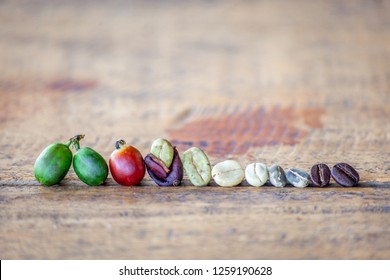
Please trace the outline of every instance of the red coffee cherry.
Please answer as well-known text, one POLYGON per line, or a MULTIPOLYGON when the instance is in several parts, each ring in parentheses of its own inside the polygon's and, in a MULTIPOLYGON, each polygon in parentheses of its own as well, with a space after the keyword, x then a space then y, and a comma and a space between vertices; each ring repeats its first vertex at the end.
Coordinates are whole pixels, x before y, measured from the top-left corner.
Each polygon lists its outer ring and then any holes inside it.
POLYGON ((130 145, 126 145, 126 142, 123 140, 118 140, 115 145, 116 149, 112 153, 109 160, 109 166, 111 174, 113 178, 118 184, 126 186, 130 186, 137 185, 141 182, 145 175, 145 166, 143 158, 140 152, 134 147, 130 145))

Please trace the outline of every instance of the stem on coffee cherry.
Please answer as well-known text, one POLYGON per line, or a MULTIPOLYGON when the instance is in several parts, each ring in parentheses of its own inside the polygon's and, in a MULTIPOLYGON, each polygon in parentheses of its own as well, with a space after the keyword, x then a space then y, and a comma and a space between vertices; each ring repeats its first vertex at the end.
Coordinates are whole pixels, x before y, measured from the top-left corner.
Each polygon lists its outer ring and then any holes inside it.
POLYGON ((76 150, 77 152, 80 148, 79 141, 83 139, 86 136, 81 134, 80 134, 78 135, 73 136, 75 137, 70 138, 66 144, 69 147, 71 144, 76 150))

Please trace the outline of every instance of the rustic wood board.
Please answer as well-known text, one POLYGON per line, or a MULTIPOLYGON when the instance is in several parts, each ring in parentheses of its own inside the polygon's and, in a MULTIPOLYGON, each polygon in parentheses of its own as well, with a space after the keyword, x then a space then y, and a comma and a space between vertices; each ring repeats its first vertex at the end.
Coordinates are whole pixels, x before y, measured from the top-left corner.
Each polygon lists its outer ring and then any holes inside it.
POLYGON ((0 1, 0 259, 210 259, 390 259, 390 254, 390 5, 389 1, 147 1, 0 1), (182 151, 191 146, 200 146, 209 154, 212 165, 223 159, 235 158, 244 166, 254 161, 308 169, 318 161, 331 165, 344 160, 357 168, 363 181, 357 188, 342 188, 334 184, 327 188, 251 188, 245 183, 236 188, 207 187, 195 188, 185 179, 180 188, 158 188, 147 176, 140 186, 132 188, 119 187, 110 177, 104 186, 92 189, 79 182, 72 169, 59 187, 41 187, 34 179, 32 168, 35 159, 43 148, 52 142, 63 141, 78 133, 87 134, 81 145, 92 147, 108 159, 117 139, 122 138, 137 147, 145 156, 154 138, 167 137, 182 151))

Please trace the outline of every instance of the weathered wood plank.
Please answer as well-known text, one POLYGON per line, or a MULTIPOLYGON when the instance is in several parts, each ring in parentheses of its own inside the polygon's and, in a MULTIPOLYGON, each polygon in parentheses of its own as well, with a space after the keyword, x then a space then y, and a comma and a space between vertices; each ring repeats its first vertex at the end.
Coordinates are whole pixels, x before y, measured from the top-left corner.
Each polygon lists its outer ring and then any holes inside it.
POLYGON ((349 189, 345 188, 313 188, 298 191, 294 188, 277 189, 272 187, 257 188, 243 187, 230 188, 208 187, 201 188, 187 187, 158 188, 154 187, 77 187, 73 185, 51 188, 23 186, 1 186, 1 218, 3 222, 0 232, 2 243, 1 258, 34 258, 63 259, 82 258, 159 259, 173 258, 190 259, 222 258, 227 259, 273 259, 277 258, 300 259, 359 259, 363 258, 374 259, 389 258, 390 230, 388 226, 389 204, 389 188, 379 186, 349 189))

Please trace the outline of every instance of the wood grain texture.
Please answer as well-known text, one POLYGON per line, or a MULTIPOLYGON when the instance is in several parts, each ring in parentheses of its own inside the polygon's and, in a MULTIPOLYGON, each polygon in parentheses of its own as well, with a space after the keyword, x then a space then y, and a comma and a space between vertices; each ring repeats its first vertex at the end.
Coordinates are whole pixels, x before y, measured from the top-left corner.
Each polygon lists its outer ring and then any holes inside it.
POLYGON ((390 124, 390 3, 386 1, 146 1, 0 1, 0 259, 153 259, 262 258, 281 259, 390 259, 390 253, 390 124), (331 166, 341 161, 348 162, 358 170, 362 183, 356 188, 341 188, 334 184, 327 189, 249 188, 245 182, 239 188, 221 188, 214 185, 196 189, 186 180, 178 188, 158 188, 147 176, 140 187, 126 188, 118 186, 110 177, 103 187, 89 188, 79 181, 72 169, 60 185, 52 188, 41 187, 34 179, 32 168, 37 155, 50 143, 66 140, 79 132, 87 135, 80 145, 96 149, 108 160, 116 139, 122 138, 137 147, 145 156, 154 138, 166 137, 176 145, 181 153, 190 146, 199 146, 207 152, 213 165, 222 159, 235 158, 244 166, 255 161, 308 170, 315 163, 324 162, 331 166))
POLYGON ((293 188, 276 189, 272 187, 256 188, 243 187, 229 188, 206 187, 202 188, 190 187, 136 187, 132 188, 120 187, 76 187, 70 186, 52 188, 21 186, 3 187, 1 197, 1 220, 12 222, 2 223, 2 258, 37 258, 76 259, 81 257, 92 259, 164 259, 168 258, 191 259, 324 259, 364 258, 371 259, 387 258, 390 247, 388 221, 389 210, 388 201, 388 189, 378 186, 351 189, 341 188, 313 188, 298 192, 293 188))

